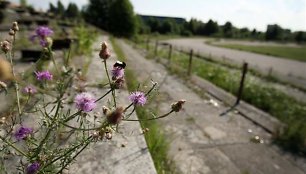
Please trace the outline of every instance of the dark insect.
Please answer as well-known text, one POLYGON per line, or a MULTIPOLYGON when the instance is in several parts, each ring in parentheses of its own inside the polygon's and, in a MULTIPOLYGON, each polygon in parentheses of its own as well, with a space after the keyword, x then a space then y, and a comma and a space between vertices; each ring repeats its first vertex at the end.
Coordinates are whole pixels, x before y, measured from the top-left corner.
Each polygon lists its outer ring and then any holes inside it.
POLYGON ((125 62, 117 61, 116 62, 113 66, 116 67, 121 67, 123 70, 126 66, 126 63, 125 62))

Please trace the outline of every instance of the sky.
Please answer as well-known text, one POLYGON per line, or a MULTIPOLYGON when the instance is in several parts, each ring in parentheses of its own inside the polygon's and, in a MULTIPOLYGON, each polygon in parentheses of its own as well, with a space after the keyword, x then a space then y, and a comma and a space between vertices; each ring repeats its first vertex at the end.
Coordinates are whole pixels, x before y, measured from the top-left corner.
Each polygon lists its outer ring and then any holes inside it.
MULTIPOLYGON (((219 25, 222 25, 229 20, 234 26, 240 27, 247 27, 251 29, 255 28, 261 31, 265 31, 268 24, 278 24, 284 28, 290 29, 293 31, 301 30, 306 31, 306 0, 130 0, 134 7, 135 12, 139 14, 151 15, 170 16, 186 18, 187 20, 194 18, 207 22, 210 19, 217 21, 219 25)), ((56 4, 57 0, 27 0, 28 4, 33 4, 36 8, 46 9, 49 7, 49 2, 56 4)), ((87 4, 88 0, 62 0, 62 4, 66 5, 70 2, 75 2, 80 7, 81 7, 87 4)), ((11 0, 14 2, 19 2, 19 0, 11 0)))

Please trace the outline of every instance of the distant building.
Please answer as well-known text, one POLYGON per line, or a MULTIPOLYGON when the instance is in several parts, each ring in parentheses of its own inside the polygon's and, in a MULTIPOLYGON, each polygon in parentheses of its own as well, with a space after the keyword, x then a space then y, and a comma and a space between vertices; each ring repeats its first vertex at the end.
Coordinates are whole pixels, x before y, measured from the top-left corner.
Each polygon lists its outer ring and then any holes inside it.
POLYGON ((147 21, 150 19, 154 19, 159 21, 162 22, 166 20, 170 20, 168 19, 176 21, 176 23, 181 24, 186 22, 186 19, 185 18, 175 17, 162 16, 158 16, 144 15, 138 14, 139 18, 140 16, 142 20, 146 22, 147 21))

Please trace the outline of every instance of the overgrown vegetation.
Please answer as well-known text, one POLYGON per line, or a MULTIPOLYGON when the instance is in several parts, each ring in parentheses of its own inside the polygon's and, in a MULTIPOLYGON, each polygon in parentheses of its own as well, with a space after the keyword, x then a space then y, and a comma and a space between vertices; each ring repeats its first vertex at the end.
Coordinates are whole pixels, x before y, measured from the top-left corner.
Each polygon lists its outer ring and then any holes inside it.
POLYGON ((283 58, 287 58, 300 61, 306 61, 306 47, 304 46, 299 47, 279 46, 253 46, 249 45, 229 44, 214 44, 215 46, 219 46, 227 48, 235 49, 240 50, 252 52, 269 55, 281 57, 283 58))
POLYGON ((84 25, 80 25, 76 27, 75 26, 73 31, 77 39, 77 45, 76 52, 81 55, 83 55, 81 54, 90 55, 92 52, 92 45, 94 42, 98 34, 97 31, 90 27, 84 25))
MULTIPOLYGON (((148 121, 144 121, 140 122, 142 128, 147 128, 150 130, 144 134, 147 144, 155 165, 156 169, 159 174, 169 173, 173 173, 173 169, 174 170, 170 161, 167 157, 167 153, 169 145, 164 133, 162 131, 158 123, 159 122, 154 121, 146 122, 148 121)), ((132 70, 128 68, 128 65, 126 71, 127 85, 129 91, 133 91, 138 88, 139 82, 135 79, 137 79, 132 70)), ((145 108, 141 107, 137 107, 136 110, 137 115, 139 119, 144 119, 149 118, 149 114, 150 116, 152 112, 145 108)), ((114 50, 116 53, 118 57, 122 58, 122 61, 125 61, 124 58, 125 57, 123 52, 120 47, 116 44, 115 38, 111 38, 111 40, 114 50)))
MULTIPOLYGON (((301 154, 306 155, 306 124, 305 120, 306 110, 306 103, 300 102, 278 90, 270 86, 265 85, 267 82, 255 76, 248 74, 246 78, 243 96, 242 97, 243 100, 263 110, 276 117, 288 126, 285 132, 275 141, 288 150, 301 154)), ((223 65, 218 64, 214 62, 209 62, 203 59, 193 59, 192 72, 193 73, 209 81, 223 89, 235 95, 239 87, 240 76, 241 73, 239 69, 233 69, 223 65)), ((169 69, 178 73, 182 73, 186 74, 189 59, 188 55, 175 52, 172 56, 170 68, 169 69), (177 66, 181 67, 178 70, 177 66)), ((158 57, 164 58, 168 58, 168 49, 164 49, 160 47, 158 51, 158 57)), ((147 55, 154 56, 154 50, 152 47, 147 55)), ((147 45, 141 45, 144 49, 147 45)))

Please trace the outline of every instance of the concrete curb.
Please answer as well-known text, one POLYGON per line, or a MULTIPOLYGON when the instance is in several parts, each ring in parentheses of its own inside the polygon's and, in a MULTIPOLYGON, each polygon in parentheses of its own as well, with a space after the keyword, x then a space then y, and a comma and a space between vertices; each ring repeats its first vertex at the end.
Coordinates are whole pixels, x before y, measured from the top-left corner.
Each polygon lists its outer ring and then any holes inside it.
MULTIPOLYGON (((240 101, 240 104, 235 107, 241 114, 253 122, 257 124, 269 132, 276 136, 282 134, 286 126, 286 125, 274 117, 267 113, 243 101, 240 101)), ((231 106, 233 106, 236 101, 236 97, 211 83, 195 75, 191 75, 191 82, 201 88, 204 89, 210 94, 220 100, 231 106)))

